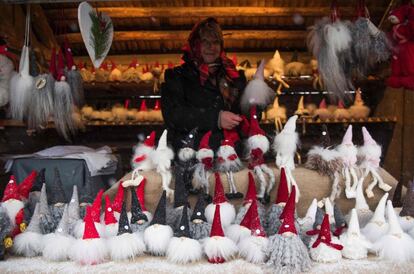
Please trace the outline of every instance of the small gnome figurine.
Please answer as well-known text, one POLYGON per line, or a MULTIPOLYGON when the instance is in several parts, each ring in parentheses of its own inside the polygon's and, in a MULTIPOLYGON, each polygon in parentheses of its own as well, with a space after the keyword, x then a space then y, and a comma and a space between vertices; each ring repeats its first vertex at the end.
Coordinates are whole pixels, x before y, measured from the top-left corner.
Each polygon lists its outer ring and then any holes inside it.
POLYGON ((63 185, 58 168, 56 166, 54 169, 54 179, 52 183, 49 187, 50 187, 48 193, 48 202, 50 206, 50 210, 52 214, 53 218, 57 226, 63 214, 64 209, 66 202, 67 204, 67 200, 63 187, 63 185))
POLYGON ((142 180, 140 184, 136 187, 136 194, 142 210, 145 215, 147 216, 148 222, 152 222, 151 221, 153 217, 152 213, 147 210, 145 204, 145 191, 146 179, 144 176, 144 180, 142 180))
POLYGON ((198 261, 202 258, 202 247, 200 243, 196 240, 191 237, 190 229, 188 220, 187 205, 184 205, 182 209, 181 219, 178 226, 174 229, 174 236, 171 240, 167 252, 167 259, 172 262, 181 264, 192 263, 198 261))
POLYGON ((120 219, 119 218, 122 208, 122 206, 124 198, 124 193, 125 189, 122 184, 123 184, 123 181, 120 181, 118 184, 117 192, 114 199, 112 203, 112 208, 114 212, 116 219, 120 219))
POLYGON ((373 216, 367 224, 363 227, 361 231, 364 235, 370 242, 374 243, 387 233, 389 226, 385 219, 385 210, 386 204, 388 197, 389 193, 385 193, 380 200, 376 208, 373 216))
POLYGON ((113 209, 108 195, 105 195, 105 211, 104 216, 105 232, 105 236, 106 238, 110 238, 116 236, 118 233, 118 222, 114 215, 114 211, 113 209))
POLYGON ((234 220, 236 215, 234 206, 228 202, 224 194, 223 186, 221 181, 220 174, 216 172, 215 175, 215 192, 213 202, 208 205, 205 210, 205 215, 209 223, 213 223, 214 216, 215 212, 217 206, 220 205, 220 209, 221 223, 225 227, 229 226, 234 220))
POLYGON ((224 129, 224 138, 221 142, 221 144, 217 151, 217 155, 216 170, 225 173, 230 187, 230 193, 226 193, 227 199, 238 199, 243 197, 242 193, 238 192, 234 180, 233 173, 237 172, 243 168, 243 165, 240 160, 234 147, 235 145, 235 141, 240 140, 237 132, 233 130, 228 130, 224 129))
POLYGON ((351 219, 349 223, 349 226, 346 232, 340 236, 340 240, 343 246, 342 253, 343 256, 348 259, 360 259, 367 258, 368 249, 372 248, 372 244, 365 238, 365 236, 360 233, 358 218, 356 209, 354 208, 351 212, 351 219))
POLYGON ((193 211, 193 213, 190 219, 191 221, 189 225, 192 238, 199 240, 209 237, 209 236, 211 232, 211 223, 208 223, 204 213, 206 205, 205 198, 204 200, 204 196, 201 192, 198 196, 198 199, 193 211))
MULTIPOLYGON (((106 232, 105 230, 105 226, 100 223, 101 209, 103 192, 102 188, 97 194, 95 198, 95 199, 90 207, 90 213, 91 217, 95 224, 94 225, 95 229, 98 231, 100 236, 104 237, 106 232)), ((76 226, 74 230, 74 235, 77 239, 81 238, 84 232, 86 223, 85 222, 79 222, 76 226)))
POLYGON ((196 153, 194 145, 194 141, 197 134, 198 129, 194 127, 185 138, 181 141, 182 145, 178 152, 178 159, 175 164, 174 170, 175 178, 179 177, 179 182, 184 184, 186 188, 190 193, 194 193, 194 190, 192 188, 192 182, 194 171, 195 166, 197 162, 195 158, 196 153))
POLYGON ((131 216, 130 220, 131 226, 133 232, 143 232, 149 225, 149 218, 143 211, 143 209, 140 202, 137 194, 138 190, 138 189, 141 185, 141 184, 145 184, 145 181, 144 181, 137 187, 137 191, 131 191, 131 216))
POLYGON ((342 100, 341 99, 338 103, 338 107, 337 108, 334 112, 333 114, 335 119, 340 120, 347 120, 351 118, 351 114, 349 110, 345 108, 344 104, 342 100))
POLYGON ((163 192, 157 206, 153 219, 148 227, 144 230, 144 241, 147 248, 147 252, 155 256, 165 256, 171 239, 173 236, 173 232, 172 228, 168 225, 166 225, 166 191, 163 192))
POLYGON ((312 226, 312 229, 308 230, 304 233, 302 233, 301 238, 305 245, 309 248, 312 247, 310 243, 316 240, 317 236, 320 232, 322 222, 324 218, 325 213, 323 209, 317 205, 316 214, 315 212, 314 222, 312 226))
POLYGON ((133 59, 129 65, 129 67, 123 72, 122 77, 123 81, 132 82, 139 82, 138 68, 139 66, 137 59, 133 59))
MULTIPOLYGON (((373 216, 374 214, 370 209, 367 203, 362 189, 363 183, 363 178, 361 178, 358 183, 356 190, 355 207, 353 207, 357 210, 359 222, 361 227, 364 227, 370 220, 373 216)), ((346 217, 349 221, 350 217, 350 214, 349 213, 346 217)))
POLYGON ((111 70, 109 75, 108 78, 109 81, 121 81, 122 79, 122 73, 113 60, 111 60, 111 70))
POLYGON ((399 221, 402 228, 405 232, 407 232, 414 228, 414 181, 410 181, 408 187, 403 204, 402 210, 399 214, 399 221))
POLYGON ((139 122, 144 122, 148 120, 148 116, 149 112, 147 108, 146 101, 147 100, 143 99, 140 106, 139 110, 136 114, 136 120, 139 122))
MULTIPOLYGON (((283 222, 275 235, 269 237, 269 243, 266 250, 266 255, 268 258, 266 265, 271 267, 277 272, 282 272, 293 273, 310 271, 311 265, 311 261, 306 247, 297 234, 295 222, 295 203, 292 203, 293 207, 284 207, 284 217, 283 222)), ((292 195, 294 193, 292 189, 292 195)))
POLYGON ((124 202, 122 206, 121 214, 119 220, 118 227, 118 231, 117 235, 113 236, 108 239, 107 244, 110 256, 112 260, 125 260, 132 259, 137 256, 143 255, 145 250, 145 246, 141 234, 133 233, 128 219, 125 202, 124 202))
POLYGON ((236 255, 237 251, 237 247, 235 243, 224 235, 223 229, 221 224, 220 207, 219 203, 215 208, 214 218, 212 223, 212 227, 210 237, 205 239, 203 245, 203 250, 207 257, 209 262, 216 264, 223 263, 231 259, 236 255))
POLYGON ((155 131, 152 131, 146 138, 143 143, 140 143, 133 147, 134 154, 131 160, 131 165, 133 169, 144 170, 151 170, 155 168, 151 155, 154 153, 155 137, 155 131))
POLYGON ((72 246, 69 255, 70 259, 82 265, 94 265, 102 263, 107 258, 108 254, 108 248, 103 239, 101 239, 99 234, 95 227, 95 223, 92 217, 92 209, 89 205, 86 209, 86 214, 84 220, 84 224, 85 222, 83 237, 76 240, 72 246))
POLYGON ((254 200, 247 211, 240 223, 241 224, 232 224, 225 228, 225 235, 229 238, 235 243, 237 244, 242 240, 247 237, 251 235, 250 227, 254 210, 258 211, 257 210, 257 205, 255 201, 256 200, 254 200), (255 207, 254 209, 253 207, 253 203, 255 207))
POLYGON ((343 247, 340 242, 336 237, 332 237, 329 222, 329 215, 325 214, 318 237, 315 242, 312 243, 310 250, 310 255, 312 259, 317 262, 330 263, 339 261, 342 257, 342 252, 343 247))
POLYGON ((333 118, 333 114, 332 112, 328 110, 325 98, 324 97, 320 103, 319 102, 319 107, 314 111, 314 115, 315 117, 319 117, 319 119, 323 120, 327 120, 333 118))
POLYGON ((361 90, 362 89, 358 88, 355 93, 355 95, 354 104, 349 108, 349 112, 350 112, 352 118, 357 119, 363 119, 368 117, 370 112, 370 108, 366 106, 365 105, 361 95, 361 90))
POLYGON ((202 138, 200 141, 199 148, 196 154, 196 158, 198 162, 195 167, 194 173, 195 183, 194 187, 198 189, 198 188, 202 187, 206 195, 209 195, 209 178, 213 170, 214 152, 209 145, 209 139, 212 133, 211 131, 208 131, 202 138))
POLYGON ((6 210, 7 214, 10 219, 11 223, 12 234, 13 236, 20 233, 20 225, 23 221, 24 204, 19 193, 15 178, 12 174, 8 183, 5 188, 2 200, 0 205, 6 210))
POLYGON ((317 201, 315 197, 312 201, 312 202, 308 208, 306 214, 303 218, 299 218, 298 221, 298 222, 300 226, 300 230, 301 234, 300 235, 302 240, 307 231, 311 230, 315 221, 316 214, 317 208, 317 201))

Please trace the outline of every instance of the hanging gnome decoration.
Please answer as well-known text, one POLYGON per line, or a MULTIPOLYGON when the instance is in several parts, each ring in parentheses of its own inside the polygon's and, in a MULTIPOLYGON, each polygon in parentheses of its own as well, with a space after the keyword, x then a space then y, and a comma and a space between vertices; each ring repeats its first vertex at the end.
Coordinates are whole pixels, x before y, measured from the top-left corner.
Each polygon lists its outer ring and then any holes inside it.
POLYGON ((332 236, 329 223, 329 215, 325 214, 320 230, 318 237, 315 242, 311 243, 310 254, 313 261, 327 263, 335 262, 339 261, 342 257, 341 251, 343 248, 338 238, 332 236))
POLYGON ((154 153, 155 137, 155 131, 152 131, 146 138, 143 143, 140 143, 133 147, 134 154, 131 160, 131 165, 132 169, 145 170, 151 170, 155 168, 151 155, 154 153))
POLYGON ((173 236, 173 232, 172 228, 168 225, 166 225, 166 191, 163 191, 157 206, 153 219, 148 227, 144 230, 144 241, 147 248, 147 252, 155 256, 165 256, 171 239, 173 236))
POLYGON ((265 203, 268 203, 270 200, 270 192, 274 186, 275 180, 274 174, 272 170, 265 164, 264 158, 264 154, 268 152, 269 148, 269 142, 264 131, 260 127, 258 122, 258 118, 256 114, 256 107, 252 106, 250 110, 250 121, 249 136, 247 140, 248 149, 249 153, 249 161, 248 168, 254 172, 260 183, 260 189, 257 197, 265 203), (265 173, 269 178, 268 182, 265 177, 265 173))
POLYGON ((65 74, 68 82, 70 86, 72 92, 73 102, 78 108, 81 108, 85 103, 83 84, 83 79, 74 62, 73 59, 72 51, 68 41, 65 39, 64 43, 64 47, 67 65, 67 69, 65 74))
POLYGON ((189 225, 192 238, 197 240, 201 240, 205 238, 210 237, 209 236, 211 232, 211 223, 207 222, 207 220, 204 214, 205 210, 206 204, 204 197, 204 196, 201 192, 198 196, 198 199, 193 211, 193 213, 190 219, 190 221, 191 221, 189 225))
POLYGON ((175 178, 180 177, 179 181, 183 183, 186 189, 190 191, 190 193, 195 191, 192 188, 192 182, 194 171, 195 166, 197 162, 195 158, 196 153, 194 145, 194 141, 197 134, 198 129, 194 127, 189 133, 182 141, 182 146, 178 152, 178 159, 176 162, 174 170, 175 172, 175 178))
POLYGON ((224 235, 221 219, 221 213, 220 204, 216 205, 214 215, 210 237, 205 239, 203 245, 203 250, 207 257, 209 262, 216 264, 223 263, 231 259, 236 255, 237 251, 237 247, 235 243, 224 235))
POLYGON ((215 215, 216 207, 220 205, 221 210, 220 215, 221 216, 220 224, 222 224, 224 228, 230 225, 234 220, 236 215, 234 206, 228 202, 224 194, 223 186, 221 181, 220 174, 216 172, 215 174, 215 191, 214 195, 213 202, 208 205, 205 210, 205 215, 209 223, 213 223, 214 215, 215 215))
POLYGON ((389 226, 385 219, 385 210, 386 204, 388 197, 389 193, 385 193, 380 200, 376 208, 373 216, 367 224, 363 227, 361 231, 364 235, 370 242, 374 243, 387 233, 389 226))
POLYGON ((174 232, 174 236, 171 240, 166 254, 168 260, 174 263, 184 264, 188 263, 192 263, 198 261, 202 258, 202 247, 200 243, 196 240, 191 237, 190 229, 188 220, 187 205, 184 205, 182 210, 181 219, 178 226, 176 227, 174 232))
POLYGON ((5 188, 2 200, 0 205, 6 210, 7 214, 10 219, 12 228, 12 236, 16 235, 21 232, 21 227, 20 227, 22 223, 24 218, 23 214, 24 210, 24 204, 19 193, 15 178, 12 174, 8 183, 5 188))
POLYGON ((211 131, 208 131, 202 138, 200 141, 199 148, 196 154, 196 158, 198 162, 195 167, 194 174, 195 183, 194 187, 198 189, 201 187, 206 195, 210 198, 209 191, 209 178, 213 171, 214 151, 210 148, 209 143, 209 139, 212 133, 211 131))
POLYGON ((226 174, 227 178, 230 188, 230 193, 226 193, 227 199, 238 199, 243 197, 242 193, 238 192, 234 180, 233 173, 242 170, 243 166, 238 156, 234 147, 235 143, 239 138, 237 131, 223 129, 224 137, 219 148, 217 152, 217 160, 216 164, 217 166, 217 170, 226 174))
POLYGON ((365 191, 368 198, 374 197, 373 189, 378 182, 378 187, 387 192, 391 190, 391 186, 385 183, 381 177, 378 172, 379 168, 380 160, 382 152, 381 148, 371 136, 366 128, 362 127, 363 138, 364 140, 364 145, 358 148, 359 167, 363 170, 363 179, 371 173, 372 181, 366 189, 365 191))
POLYGON ((0 107, 2 107, 6 105, 9 101, 9 96, 10 80, 14 72, 14 65, 11 59, 14 59, 14 55, 9 51, 7 45, 3 44, 5 45, 0 45, 0 100, 0 107))
POLYGON ((414 229, 414 181, 409 181, 408 187, 404 200, 402 209, 399 214, 399 221, 402 228, 405 232, 409 232, 410 230, 414 229))
POLYGON ((108 255, 108 250, 104 240, 100 238, 100 234, 98 232, 95 227, 95 223, 92 216, 92 209, 89 205, 86 209, 86 214, 84 220, 84 231, 83 236, 75 241, 71 248, 69 253, 70 259, 74 261, 83 265, 94 265, 102 263, 108 255))
MULTIPOLYGON (((266 250, 266 254, 268 258, 266 265, 271 267, 277 272, 282 272, 293 273, 310 271, 311 265, 311 260, 310 260, 307 248, 301 240, 298 234, 295 223, 295 203, 293 202, 291 207, 284 207, 284 217, 283 222, 275 235, 269 237, 269 243, 266 250)), ((295 187, 293 185, 291 197, 294 192, 295 187)), ((288 198, 294 202, 295 199, 288 198)))
POLYGON ((116 236, 118 233, 118 222, 114 215, 114 211, 113 209, 108 195, 105 195, 105 211, 104 216, 105 232, 105 236, 106 238, 110 238, 116 236))

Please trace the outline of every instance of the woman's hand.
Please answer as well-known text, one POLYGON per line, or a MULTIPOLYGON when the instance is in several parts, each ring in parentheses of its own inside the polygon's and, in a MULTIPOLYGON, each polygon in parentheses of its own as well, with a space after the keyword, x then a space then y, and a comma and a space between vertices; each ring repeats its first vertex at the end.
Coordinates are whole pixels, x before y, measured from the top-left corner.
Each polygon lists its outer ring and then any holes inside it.
POLYGON ((222 111, 220 114, 220 120, 219 118, 220 127, 223 129, 230 130, 239 125, 239 124, 242 120, 242 118, 238 115, 228 111, 222 111))

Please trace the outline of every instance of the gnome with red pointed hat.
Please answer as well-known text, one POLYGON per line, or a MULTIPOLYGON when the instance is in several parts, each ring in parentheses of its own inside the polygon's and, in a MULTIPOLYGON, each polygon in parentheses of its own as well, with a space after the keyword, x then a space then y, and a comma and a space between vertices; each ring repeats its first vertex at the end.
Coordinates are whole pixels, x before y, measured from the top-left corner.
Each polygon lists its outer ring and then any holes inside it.
POLYGON ((149 112, 146 104, 146 100, 144 99, 143 99, 140 105, 140 107, 138 111, 137 111, 135 115, 135 119, 139 122, 144 122, 148 120, 149 112))
POLYGON ((4 208, 7 213, 8 217, 10 218, 12 230, 12 234, 15 235, 20 232, 20 225, 23 221, 24 213, 24 204, 21 196, 18 190, 18 186, 16 182, 15 178, 12 174, 8 183, 5 188, 2 200, 0 205, 4 208))
POLYGON ((116 218, 115 217, 111 202, 108 195, 105 195, 105 210, 104 217, 105 233, 105 237, 108 238, 116 236, 118 232, 118 222, 116 218))
POLYGON ((194 186, 196 189, 201 188, 203 189, 206 195, 209 195, 209 178, 213 171, 214 163, 214 151, 210 148, 209 144, 209 140, 212 133, 211 131, 208 131, 202 138, 200 142, 198 151, 196 153, 196 159, 198 160, 198 164, 196 164, 194 172, 195 185, 194 186))
POLYGON ((228 202, 225 196, 220 174, 216 172, 215 174, 215 192, 213 202, 208 205, 205 210, 205 215, 209 223, 213 223, 214 216, 216 209, 216 207, 220 205, 220 209, 221 223, 224 228, 230 225, 234 221, 235 217, 235 209, 233 205, 228 202))
POLYGON ((220 205, 219 203, 215 208, 214 215, 210 237, 205 239, 203 245, 203 250, 207 257, 209 262, 214 264, 223 263, 231 259, 236 255, 237 251, 237 247, 235 243, 230 239, 225 237, 222 226, 222 222, 220 205))
POLYGON ((247 140, 248 149, 249 157, 249 161, 248 168, 254 172, 259 181, 260 185, 260 189, 258 195, 259 200, 261 199, 265 202, 269 202, 270 198, 269 194, 273 187, 275 182, 275 177, 272 170, 265 164, 264 158, 264 154, 268 152, 270 143, 266 136, 264 131, 260 128, 256 111, 256 107, 254 106, 250 108, 250 121, 249 136, 247 140), (268 181, 265 177, 265 173, 268 177, 268 181))
POLYGON ((271 267, 277 271, 275 272, 282 272, 293 273, 310 271, 311 265, 311 260, 310 260, 307 248, 301 240, 298 234, 295 223, 295 186, 292 187, 292 192, 289 199, 293 202, 289 203, 293 206, 285 206, 283 213, 284 217, 283 222, 275 235, 269 237, 269 243, 267 247, 266 254, 268 258, 266 265, 271 267))
POLYGON ((72 50, 67 39, 65 39, 64 44, 64 48, 67 65, 67 69, 65 74, 68 82, 71 88, 73 99, 74 104, 78 107, 81 108, 85 103, 83 84, 83 80, 80 73, 77 68, 74 62, 73 57, 72 50))
POLYGON ((137 59, 133 59, 129 65, 128 69, 125 70, 122 75, 122 79, 123 81, 132 82, 139 82, 139 75, 138 70, 139 64, 137 59))
POLYGON ((131 162, 132 169, 145 170, 151 170, 155 168, 155 166, 153 162, 152 161, 152 157, 151 157, 154 152, 155 148, 155 131, 152 131, 145 139, 142 143, 139 143, 135 146, 133 148, 134 153, 131 162))

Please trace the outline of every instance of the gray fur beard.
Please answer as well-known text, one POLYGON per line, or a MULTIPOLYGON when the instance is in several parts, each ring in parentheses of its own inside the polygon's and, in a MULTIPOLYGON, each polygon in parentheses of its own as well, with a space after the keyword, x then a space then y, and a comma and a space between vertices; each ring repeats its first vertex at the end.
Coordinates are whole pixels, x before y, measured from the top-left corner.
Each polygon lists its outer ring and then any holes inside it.
POLYGON ((330 177, 331 179, 335 177, 335 173, 339 172, 342 168, 343 164, 341 159, 336 159, 329 161, 324 160, 320 155, 314 154, 310 154, 312 155, 308 155, 307 161, 305 165, 306 168, 316 171, 322 175, 330 177))
POLYGON ((75 122, 72 116, 73 110, 73 100, 69 84, 61 81, 62 82, 55 82, 54 95, 54 121, 56 129, 60 135, 61 135, 68 141, 70 141, 70 137, 76 133, 76 127, 75 122))
POLYGON ((49 215, 41 215, 39 219, 40 227, 42 234, 46 234, 53 233, 55 230, 58 224, 53 218, 51 214, 49 215))
POLYGON ((74 104, 78 107, 82 107, 85 103, 84 91, 83 84, 83 80, 78 70, 73 70, 69 69, 65 74, 66 74, 67 81, 69 84, 71 88, 73 100, 74 104))
POLYGON ((210 236, 212 224, 211 224, 207 222, 198 223, 190 222, 189 225, 190 231, 192 238, 196 240, 200 240, 206 238, 210 236))
POLYGON ((46 83, 44 87, 38 90, 34 84, 33 89, 32 87, 30 106, 28 109, 28 129, 39 129, 43 128, 47 126, 48 118, 52 114, 54 110, 53 95, 54 85, 55 81, 52 75, 48 74, 43 74, 38 76, 34 79, 34 83, 41 79, 46 79, 46 83))
POLYGON ((378 63, 387 61, 390 58, 392 49, 392 45, 386 34, 382 31, 379 31, 381 32, 375 37, 374 37, 372 42, 373 44, 373 52, 375 59, 374 61, 378 63))
POLYGON ((65 208, 64 205, 60 206, 50 205, 49 208, 53 218, 53 222, 56 223, 55 227, 56 229, 59 223, 62 218, 64 209, 65 208))
MULTIPOLYGON (((167 205, 166 210, 166 221, 167 225, 172 226, 170 227, 174 230, 179 226, 182 215, 182 207, 175 208, 170 205, 167 205)), ((193 211, 189 208, 188 207, 187 213, 189 222, 190 222, 193 211)))
MULTIPOLYGON (((277 234, 279 229, 282 224, 281 219, 280 221, 279 217, 283 211, 282 207, 276 204, 272 204, 268 209, 266 213, 266 223, 264 227, 265 230, 268 237, 277 234)), ((300 234, 300 226, 296 219, 297 219, 297 214, 295 211, 295 227, 298 234, 300 234)))
POLYGON ((275 272, 280 273, 295 273, 306 272, 310 270, 312 264, 306 247, 303 243, 298 236, 287 237, 277 234, 276 235, 269 237, 269 243, 266 252, 267 257, 269 258, 266 263, 266 266, 271 267, 275 272))
MULTIPOLYGON (((266 216, 266 209, 264 205, 262 203, 258 202, 257 203, 257 208, 260 221, 262 226, 266 225, 265 224, 266 216)), ((234 223, 236 224, 240 224, 244 217, 248 209, 246 209, 246 207, 242 205, 239 209, 236 216, 234 223)))
POLYGON ((146 222, 142 224, 133 223, 130 225, 133 232, 133 233, 138 232, 144 232, 145 229, 149 226, 150 222, 146 222))

